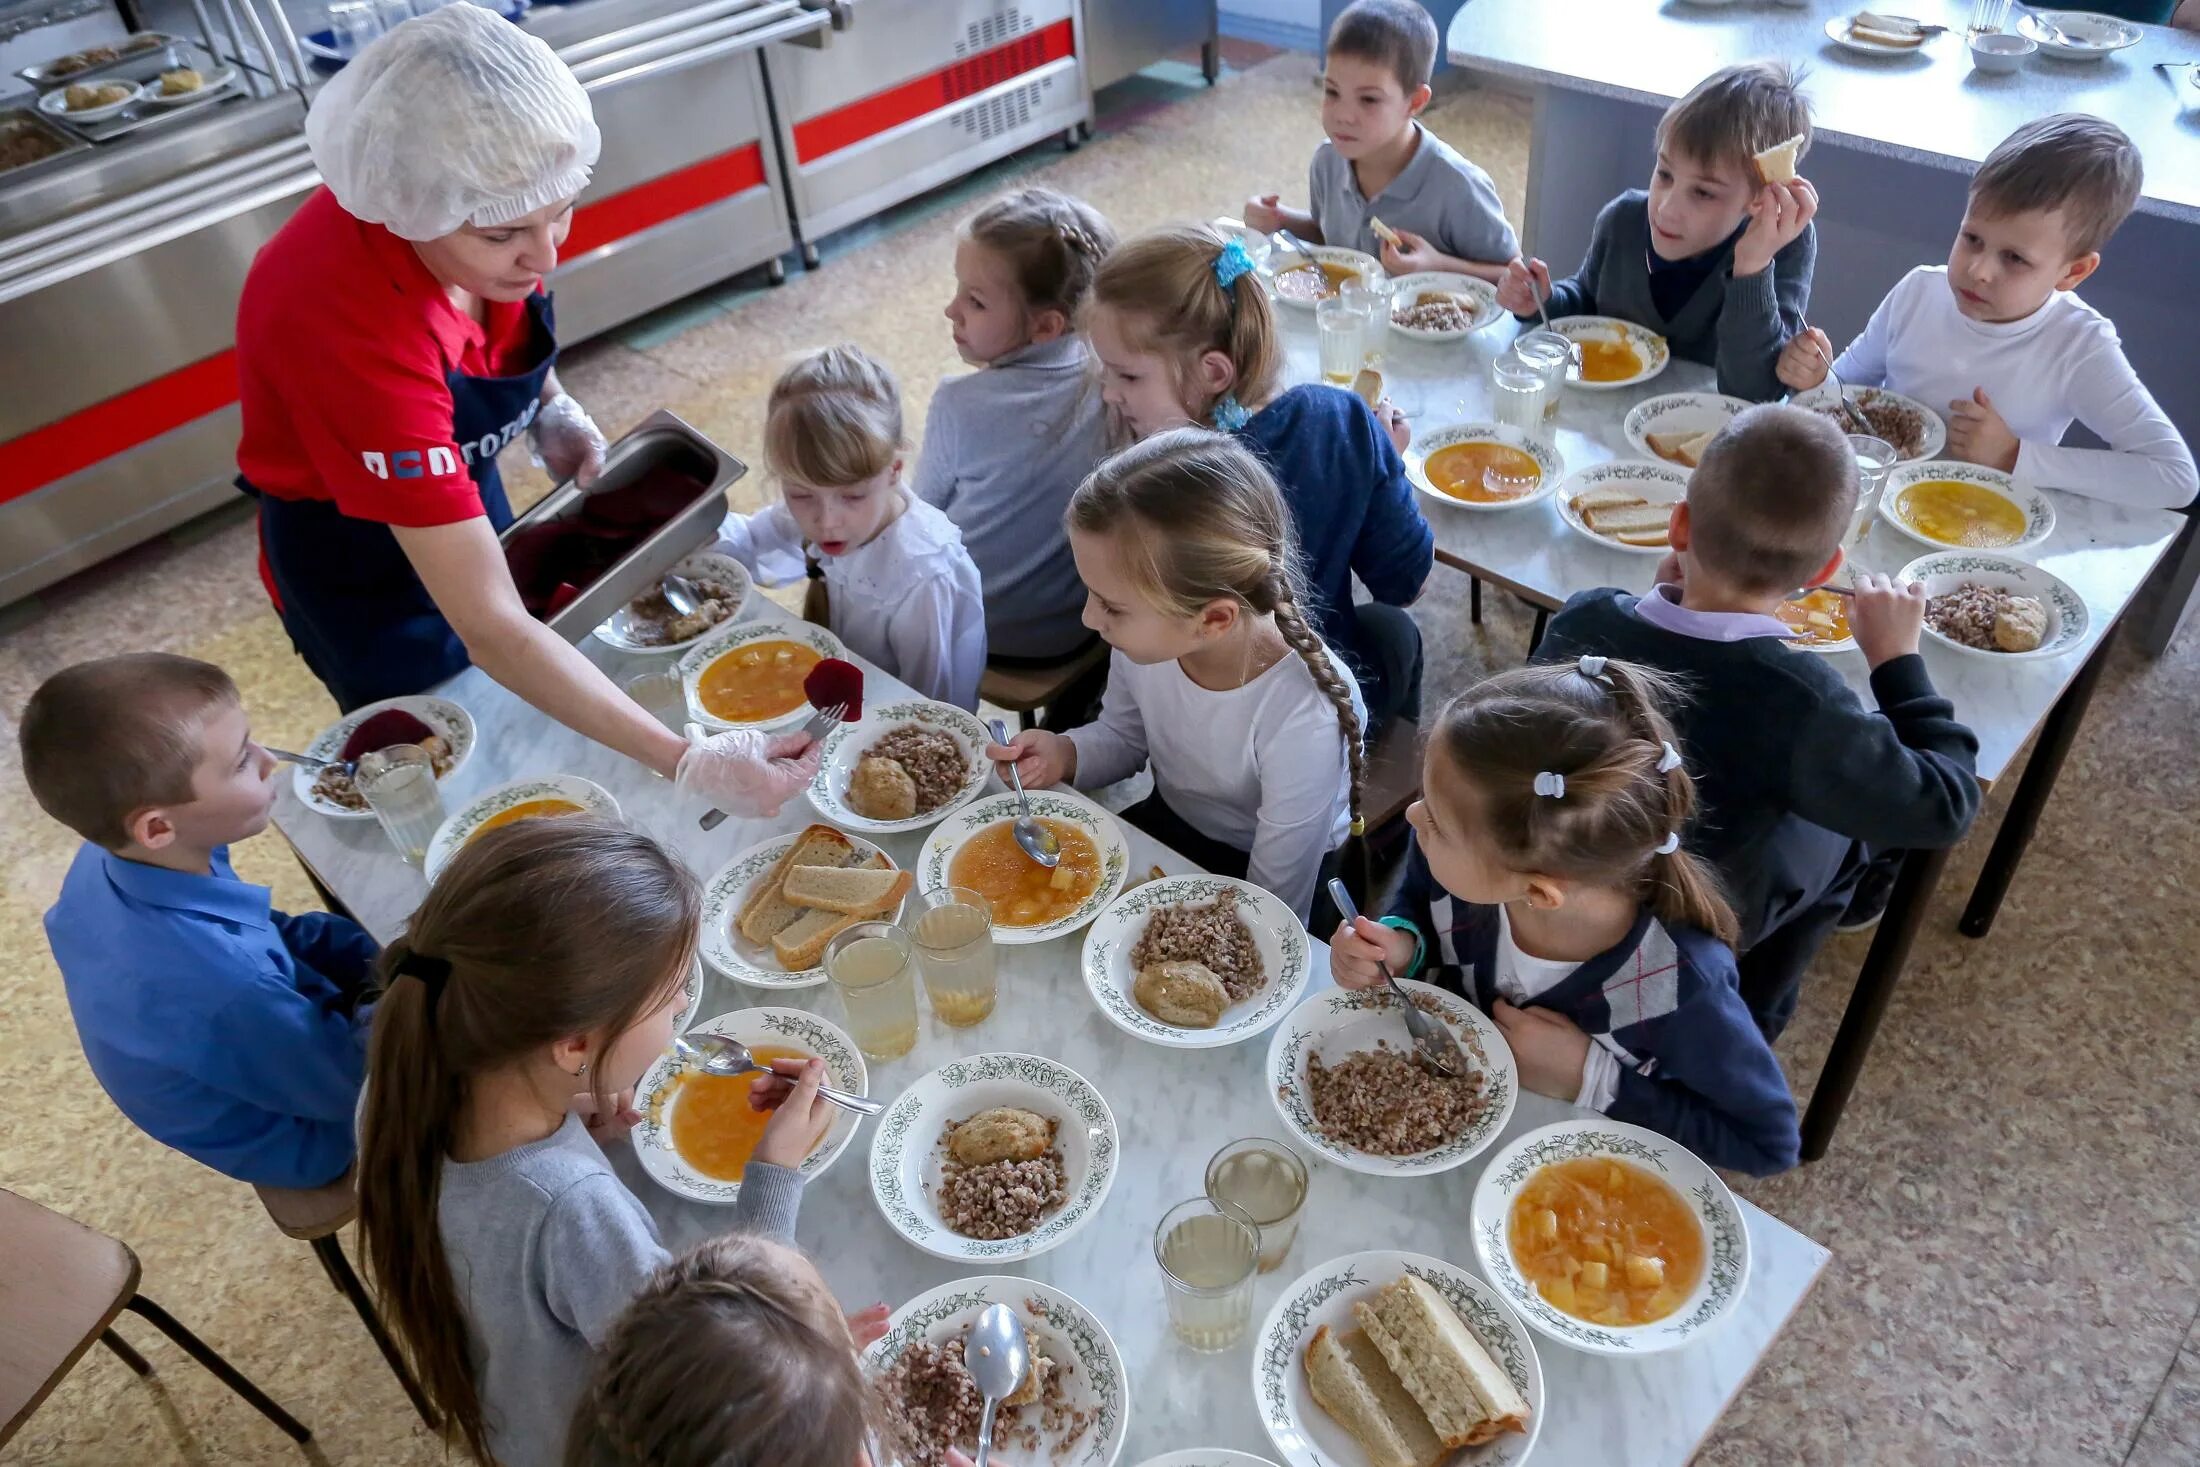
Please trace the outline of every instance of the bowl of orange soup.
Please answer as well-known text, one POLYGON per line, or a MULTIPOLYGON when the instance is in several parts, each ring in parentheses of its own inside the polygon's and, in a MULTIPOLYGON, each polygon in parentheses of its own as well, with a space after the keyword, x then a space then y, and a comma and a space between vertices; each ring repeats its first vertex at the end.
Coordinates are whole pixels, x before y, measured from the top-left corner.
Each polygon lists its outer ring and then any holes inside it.
POLYGON ((1001 795, 964 806, 934 828, 914 866, 920 890, 938 890, 953 886, 980 890, 992 904, 995 942, 1008 945, 1034 944, 1080 930, 1099 914, 1123 887, 1129 863, 1128 846, 1120 826, 1107 811, 1066 789, 1031 792, 1032 815, 1060 842, 1061 861, 1051 870, 1032 860, 1013 839, 1018 804, 1014 795, 1001 795))
POLYGON ((1733 1309, 1747 1282, 1750 1246, 1737 1202, 1717 1173, 1681 1144, 1645 1129, 1590 1116, 1527 1131, 1492 1157, 1476 1186, 1469 1211, 1473 1244, 1486 1275, 1531 1326, 1563 1344, 1592 1353, 1631 1355, 1669 1350, 1695 1340, 1733 1309))
POLYGON ((1670 348, 1664 336, 1627 320, 1602 316, 1578 316, 1555 319, 1551 328, 1571 341, 1579 351, 1579 363, 1568 370, 1568 383, 1592 390, 1615 390, 1648 381, 1662 373, 1670 362, 1670 348))
POLYGON ((1991 468, 1949 460, 1932 460, 1899 465, 1890 475, 1877 507, 1879 516, 1907 534, 1935 547, 2019 555, 2038 546, 2052 533, 2057 518, 2050 500, 2040 491, 2018 484, 2010 475, 1991 468))
POLYGON ((1821 586, 1798 599, 1783 602, 1775 610, 1776 617, 1791 628, 1795 634, 1788 643, 1789 647, 1825 653, 1853 650, 1856 644, 1850 622, 1853 598, 1821 586))
MULTIPOLYGON (((631 1132, 634 1151, 652 1180, 676 1195, 713 1204, 733 1204, 769 1116, 748 1104, 757 1075, 727 1078, 690 1069, 669 1053, 656 1059, 636 1089, 634 1105, 644 1119, 631 1132)), ((868 1071, 860 1052, 846 1033, 828 1020, 802 1009, 754 1008, 723 1014, 688 1029, 688 1035, 719 1034, 746 1044, 760 1064, 777 1059, 823 1058, 827 1083, 860 1095, 868 1092, 868 1071)), ((854 1138, 860 1118, 854 1112, 834 1106, 832 1126, 801 1162, 799 1172, 807 1180, 824 1171, 854 1138)))
POLYGON ((1278 246, 1271 251, 1261 269, 1275 298, 1286 304, 1310 311, 1319 301, 1336 295, 1346 282, 1376 278, 1385 274, 1379 261, 1364 252, 1339 246, 1312 245, 1307 248, 1316 263, 1311 265, 1299 253, 1278 246))
POLYGON ((607 790, 579 776, 561 774, 513 781, 482 794, 446 818, 430 840, 424 862, 424 876, 432 883, 446 863, 467 843, 488 832, 525 820, 582 816, 614 820, 621 818, 620 807, 607 790))
POLYGON ((830 631, 807 623, 772 619, 726 626, 704 638, 680 657, 678 668, 689 716, 711 730, 780 728, 800 721, 811 712, 802 684, 821 659, 847 657, 846 649, 830 631))
POLYGON ((1478 511, 1510 509, 1542 501, 1565 475, 1564 461, 1550 445, 1513 427, 1490 423, 1471 423, 1429 429, 1417 434, 1404 455, 1409 478, 1420 493, 1441 504, 1478 511))

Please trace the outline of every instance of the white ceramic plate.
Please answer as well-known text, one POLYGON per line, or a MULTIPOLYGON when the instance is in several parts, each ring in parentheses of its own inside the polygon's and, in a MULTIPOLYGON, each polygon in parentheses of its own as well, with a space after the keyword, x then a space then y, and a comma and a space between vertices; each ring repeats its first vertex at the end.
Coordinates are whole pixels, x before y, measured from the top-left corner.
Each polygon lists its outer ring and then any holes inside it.
POLYGON ((58 87, 40 97, 38 103, 39 110, 46 115, 78 123, 93 123, 113 118, 142 99, 144 90, 141 85, 126 78, 105 75, 85 78, 79 84, 94 86, 116 85, 128 88, 128 95, 116 102, 79 110, 71 110, 66 106, 67 87, 58 87))
POLYGON ((1366 1467, 1367 1452, 1312 1399, 1303 1357, 1314 1331, 1325 1325, 1337 1333, 1357 1327, 1350 1306, 1408 1273, 1418 1276, 1446 1299, 1527 1401, 1531 1413, 1525 1432, 1508 1433, 1478 1447, 1458 1451, 1445 1458, 1446 1467, 1513 1467, 1530 1457, 1545 1413, 1545 1382, 1532 1336, 1495 1290, 1459 1265, 1418 1253, 1380 1250, 1343 1256, 1314 1267, 1285 1287, 1264 1320, 1254 1345, 1252 1365, 1253 1400, 1271 1440, 1290 1467, 1366 1467))
MULTIPOLYGON (((731 980, 766 989, 795 989, 813 987, 828 980, 822 964, 792 973, 783 968, 769 943, 751 944, 733 926, 753 890, 801 836, 800 831, 764 842, 739 853, 713 875, 705 885, 700 956, 714 970, 731 980)), ((864 857, 881 851, 879 846, 857 835, 848 836, 852 844, 864 857)), ((907 899, 890 913, 872 920, 898 921, 907 899)))
MULTIPOLYGON (((364 720, 378 712, 395 708, 410 713, 439 734, 450 748, 452 766, 438 781, 447 780, 464 766, 474 749, 478 733, 473 720, 464 708, 450 700, 427 695, 407 695, 370 704, 353 711, 322 731, 301 751, 312 758, 332 760, 338 757, 345 742, 364 720)), ((350 809, 316 795, 313 788, 319 772, 302 765, 293 767, 293 790, 298 799, 311 810, 334 819, 372 820, 371 809, 350 809)))
POLYGON ((1256 269, 1265 263, 1275 247, 1269 236, 1253 229, 1242 221, 1232 217, 1219 217, 1208 222, 1209 226, 1225 239, 1236 238, 1243 246, 1256 269))
MULTIPOLYGON (((1881 387, 1853 386, 1848 388, 1850 397, 1862 406, 1881 399, 1910 407, 1920 413, 1923 421, 1921 445, 1917 451, 1903 457, 1900 461, 1906 463, 1932 459, 1940 453, 1946 442, 1946 424, 1939 412, 1920 400, 1881 387)), ((1830 381, 1791 398, 1792 405, 1814 409, 1832 406, 1834 399, 1830 381)), ((1834 419, 1845 434, 1853 431, 1845 418, 1834 419)))
POLYGON ((965 1332, 981 1310, 997 1302, 1015 1310, 1034 1346, 1070 1370, 1064 1394, 1073 1409, 1092 1414, 1092 1425, 1065 1454, 1058 1439, 1039 1460, 1046 1467, 1112 1467, 1122 1451, 1129 1423, 1129 1378, 1116 1344, 1096 1315, 1069 1295, 1031 1279, 1003 1276, 979 1276, 954 1280, 906 1302, 890 1316, 887 1333, 864 1352, 864 1367, 876 1380, 915 1342, 944 1343, 965 1332))
POLYGON ((1675 504, 1686 498, 1689 470, 1657 459, 1612 461, 1576 471, 1559 486, 1552 499, 1557 512, 1569 528, 1597 544, 1623 554, 1662 556, 1671 548, 1665 543, 1646 546, 1630 545, 1591 529, 1574 506, 1575 499, 1592 490, 1605 487, 1624 491, 1654 503, 1675 504))
POLYGON ((1158 878, 1124 892, 1097 917, 1085 938, 1081 966, 1085 983, 1104 1015, 1119 1028, 1147 1042, 1172 1048, 1201 1049, 1232 1045, 1265 1031, 1298 1003, 1310 981, 1312 967, 1307 933, 1289 909, 1274 895, 1246 881, 1213 875, 1193 874, 1158 878), (1214 902, 1233 889, 1239 894, 1238 913, 1256 940, 1267 981, 1256 993, 1228 1008, 1213 1029, 1190 1029, 1167 1024, 1148 1013, 1134 998, 1131 954, 1156 908, 1172 904, 1214 902))
POLYGON ((865 710, 864 718, 852 725, 842 724, 827 735, 821 764, 807 791, 810 803, 830 822, 849 830, 880 834, 927 829, 977 798, 986 787, 992 768, 983 753, 991 738, 975 715, 951 705, 921 699, 900 701, 865 710), (846 795, 855 766, 881 739, 897 728, 921 724, 951 736, 961 749, 967 766, 964 782, 956 793, 936 808, 901 820, 878 820, 860 815, 847 804, 846 795))
MULTIPOLYGON (((1272 297, 1284 306, 1311 312, 1317 304, 1317 300, 1304 300, 1282 294, 1277 287, 1278 278, 1290 270, 1307 268, 1300 254, 1278 243, 1259 268, 1272 297)), ((1365 278, 1383 275, 1381 264, 1375 257, 1354 249, 1323 245, 1307 245, 1307 253, 1323 263, 1347 266, 1365 278)))
POLYGON ((1569 385, 1591 391, 1614 391, 1639 385, 1660 375, 1670 362, 1670 348, 1664 336, 1634 323, 1616 318, 1584 315, 1559 318, 1552 321, 1552 329, 1572 341, 1583 342, 1594 339, 1610 340, 1616 336, 1624 336, 1641 358, 1643 365, 1633 376, 1609 381, 1586 381, 1569 365, 1567 379, 1569 385))
POLYGON ((568 773, 513 781, 485 792, 447 818, 431 838, 424 860, 424 876, 431 885, 445 864, 472 838, 490 818, 523 803, 541 800, 562 800, 581 805, 588 816, 615 821, 621 818, 621 809, 612 794, 590 781, 568 773))
POLYGON ((1566 472, 1563 458, 1544 440, 1513 427, 1491 423, 1470 423, 1429 429, 1416 434, 1404 457, 1409 478, 1421 495, 1450 508, 1481 512, 1508 511, 1543 500, 1556 488, 1566 472), (1466 442, 1497 442, 1518 449, 1534 458, 1542 475, 1536 488, 1527 493, 1500 501, 1482 502, 1460 499, 1437 488, 1425 470, 1428 458, 1442 449, 1466 442))
MULTIPOLYGON (((1804 651, 1825 655, 1855 650, 1856 644, 1853 634, 1835 641, 1826 641, 1815 639, 1796 638, 1788 640, 1786 644, 1791 650, 1804 651)), ((1790 603, 1791 607, 1798 603, 1790 603)))
POLYGON ((845 659, 848 654, 843 644, 828 630, 805 622, 776 620, 720 625, 692 646, 679 659, 678 670, 690 718, 709 729, 721 731, 739 728, 777 730, 802 722, 813 711, 805 700, 785 712, 766 719, 737 723, 720 718, 704 709, 697 688, 704 671, 721 655, 754 642, 789 641, 808 646, 825 658, 845 659))
POLYGON ((2038 566, 2006 556, 1969 551, 1946 551, 1923 556, 1903 568, 1898 579, 1923 586, 1929 598, 1946 594, 1966 583, 1977 583, 2039 599, 2046 608, 2048 628, 2039 648, 2024 653, 1990 651, 1967 646, 1934 629, 1929 620, 1923 628, 1927 637, 1958 654, 1995 661, 2036 660, 2060 656, 2080 646, 2090 625, 2087 605, 2068 584, 2038 566))
POLYGON ((1877 516, 1925 545, 1945 549, 2016 556, 2040 546, 2054 530, 2057 515, 2050 500, 2040 491, 2016 484, 2010 475, 1996 470, 1953 460, 1929 460, 1897 466, 1890 475, 1878 505, 1877 516), (1910 519, 1903 501, 1906 491, 1918 484, 1930 481, 1955 481, 1986 489, 2011 504, 2025 516, 2026 527, 2019 539, 2011 544, 1975 547, 1951 545, 1923 534, 1910 519))
POLYGON ((1593 1354, 1638 1355, 1660 1352, 1696 1340, 1730 1311, 1747 1283, 1750 1244, 1738 1206, 1726 1185, 1711 1168, 1679 1143, 1643 1128, 1593 1117, 1556 1123, 1524 1133, 1492 1158, 1476 1185, 1471 1204, 1471 1231, 1481 1269, 1515 1310, 1534 1328, 1567 1346, 1593 1354), (1579 1319, 1546 1302, 1515 1265, 1507 1238, 1510 1205, 1535 1172, 1548 1164, 1582 1157, 1614 1157, 1641 1167, 1666 1180, 1687 1201, 1704 1229, 1705 1268, 1696 1288, 1671 1315, 1645 1326, 1605 1326, 1579 1319))
POLYGON ((1175 1451, 1148 1459, 1138 1467, 1277 1467, 1267 1459, 1225 1449, 1191 1449, 1175 1451))
POLYGON ((598 640, 619 650, 638 655, 667 655, 681 653, 723 628, 738 622, 752 590, 752 579, 744 566, 732 557, 709 551, 692 554, 675 563, 670 572, 686 576, 709 575, 736 587, 736 604, 732 613, 724 620, 680 641, 661 644, 646 644, 633 640, 630 605, 623 605, 592 632, 598 640))
POLYGON ((1691 473, 1687 466, 1664 458, 1653 450, 1648 435, 1659 434, 1718 432, 1733 418, 1752 404, 1744 400, 1712 392, 1682 392, 1651 397, 1637 404, 1626 416, 1623 427, 1627 440, 1644 460, 1667 463, 1691 473))
MULTIPOLYGON (((740 1183, 710 1176, 695 1169, 673 1146, 672 1127, 682 1091, 671 1082, 682 1067, 669 1053, 655 1060, 636 1089, 633 1105, 645 1118, 631 1131, 632 1146, 646 1173, 669 1193, 707 1203, 729 1205, 739 1197, 740 1183)), ((798 1050, 826 1061, 827 1083, 860 1095, 868 1092, 868 1070, 854 1042, 839 1027, 804 1009, 753 1008, 719 1015, 686 1032, 727 1036, 753 1048, 762 1045, 798 1050)), ((833 1106, 833 1125, 797 1170, 807 1182, 823 1172, 850 1145, 861 1119, 855 1112, 833 1106)))
POLYGON ((2139 43, 2144 34, 2140 27, 2118 17, 2080 10, 2032 10, 2021 15, 2015 27, 2018 33, 2038 43, 2041 53, 2064 60, 2095 61, 2139 43))
POLYGON ((226 93, 237 79, 237 73, 233 67, 223 66, 212 71, 201 73, 202 85, 194 90, 170 96, 162 94, 157 76, 144 83, 142 101, 149 105, 164 108, 182 107, 210 100, 226 93))
POLYGON ((1386 990, 1324 989, 1296 1008, 1272 1036, 1266 1068, 1268 1094, 1286 1125, 1314 1152, 1350 1170, 1378 1176, 1424 1176, 1456 1168, 1480 1153, 1503 1131, 1517 1100, 1518 1082, 1514 1058, 1496 1026, 1468 1001, 1423 982, 1400 980, 1406 993, 1432 996, 1440 1003, 1442 1016, 1484 1082, 1484 1111, 1458 1136, 1436 1149, 1411 1156, 1388 1156, 1352 1149, 1329 1139, 1316 1123, 1306 1079, 1308 1057, 1318 1054, 1332 1067, 1353 1052, 1375 1049, 1380 1041, 1411 1058, 1410 1041, 1404 1019, 1386 990))
POLYGON ((1392 311, 1408 308, 1424 293, 1435 292, 1457 297, 1471 319, 1466 329, 1449 331, 1403 326, 1393 319, 1389 329, 1402 338, 1426 342, 1458 341, 1501 320, 1507 314, 1498 304, 1494 286, 1476 278, 1449 272, 1416 272, 1396 277, 1392 311))
POLYGON ((933 1256, 959 1261, 1011 1262, 1046 1253, 1096 1215, 1113 1184, 1120 1146, 1115 1119, 1098 1090, 1076 1072, 1054 1060, 1029 1054, 995 1053, 955 1060, 918 1079, 880 1116, 871 1147, 870 1176, 873 1197, 891 1227, 914 1246, 933 1256), (933 1198, 945 1151, 941 1138, 946 1124, 997 1106, 1017 1106, 1060 1122, 1054 1142, 1064 1161, 1067 1200, 1030 1232, 1000 1240, 980 1240, 952 1231, 941 1217, 933 1198))
MULTIPOLYGON (((1109 812, 1067 789, 1032 791, 1029 798, 1034 818, 1063 821, 1081 828, 1095 843, 1101 860, 1101 877, 1074 912, 1051 922, 1028 926, 1007 925, 996 902, 993 935, 997 944, 1012 946, 1039 943, 1077 931, 1094 919, 1123 888, 1128 869, 1128 844, 1120 826, 1109 812)), ((962 807, 940 822, 925 842, 915 868, 919 890, 938 891, 955 884, 951 875, 954 858, 969 839, 988 826, 1016 819, 1017 801, 1013 794, 1002 794, 962 807)))
POLYGON ((1853 53, 1884 58, 1906 57, 1920 54, 1925 44, 1931 40, 1929 36, 1917 46, 1902 47, 1889 45, 1851 34, 1850 27, 1855 11, 1830 17, 1824 27, 1824 33, 1832 43, 1853 53))

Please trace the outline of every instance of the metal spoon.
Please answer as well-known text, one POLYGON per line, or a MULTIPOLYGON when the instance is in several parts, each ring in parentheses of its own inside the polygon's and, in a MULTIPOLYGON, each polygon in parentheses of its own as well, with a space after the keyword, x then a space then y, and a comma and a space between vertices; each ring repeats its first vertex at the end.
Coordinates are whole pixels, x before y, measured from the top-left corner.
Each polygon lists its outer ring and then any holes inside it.
MULTIPOLYGON (((717 1034, 700 1034, 692 1038, 676 1035, 673 1041, 674 1052, 683 1064, 712 1075, 735 1077, 750 1073, 775 1073, 767 1066, 757 1063, 746 1046, 735 1040, 717 1034)), ((821 1084, 819 1094, 828 1101, 862 1115, 876 1115, 885 1108, 883 1103, 821 1084)))
POLYGON ((1786 600, 1790 602, 1800 602, 1821 591, 1843 598, 1853 599, 1856 593, 1851 587, 1828 582, 1818 586, 1796 590, 1787 594, 1786 600))
POLYGON ((269 746, 261 745, 266 752, 279 761, 301 765, 314 770, 336 768, 349 777, 356 774, 357 760, 326 760, 269 746))
POLYGON ((997 1303, 987 1306, 965 1331, 964 1365, 985 1399, 977 1441, 975 1467, 986 1467, 990 1455, 995 1417, 1002 1402, 1022 1386, 1031 1368, 1029 1341, 1023 1324, 1008 1306, 997 1303))
POLYGON ((1286 248, 1300 256, 1306 264, 1321 273, 1319 260, 1312 254, 1310 249, 1287 228, 1279 228, 1272 237, 1281 242, 1286 248))
MULTIPOLYGON (((1835 373, 1833 362, 1814 340, 1810 345, 1826 364, 1826 378, 1832 385, 1837 401, 1852 429, 1863 436, 1876 437, 1876 433, 1869 421, 1847 394, 1845 386, 1835 373)), ((1803 330, 1809 329, 1806 321, 1803 330)))
POLYGON ((661 592, 669 607, 681 616, 692 616, 698 613, 704 598, 695 584, 677 573, 668 573, 663 578, 660 585, 661 592))
MULTIPOLYGON (((1012 759, 1007 766, 1018 800, 1020 813, 1012 828, 1014 839, 1029 857, 1043 867, 1053 870, 1060 862, 1059 841, 1052 833, 1034 819, 1015 763, 1012 759)), ((1007 746, 1009 739, 1003 721, 997 718, 989 720, 989 726, 997 744, 1007 746)))
MULTIPOLYGON (((1467 1062, 1448 1025, 1423 1012, 1403 990, 1386 962, 1379 962, 1379 967, 1394 998, 1401 1006, 1417 1060, 1428 1070, 1441 1078, 1456 1078, 1466 1073, 1467 1062)), ((1360 914, 1341 879, 1332 877, 1326 888, 1347 925, 1355 923, 1360 914)))

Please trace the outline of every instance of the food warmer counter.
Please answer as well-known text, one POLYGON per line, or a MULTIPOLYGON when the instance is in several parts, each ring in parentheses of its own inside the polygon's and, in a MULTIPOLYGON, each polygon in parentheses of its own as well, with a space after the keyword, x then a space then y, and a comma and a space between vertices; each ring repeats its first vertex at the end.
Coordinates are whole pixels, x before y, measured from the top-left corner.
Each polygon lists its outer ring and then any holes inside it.
MULTIPOLYGON (((232 321, 251 258, 319 182, 301 134, 306 102, 326 73, 299 48, 297 34, 320 26, 318 3, 286 13, 272 0, 154 0, 138 7, 144 29, 176 35, 196 68, 237 72, 219 97, 155 111, 130 128, 52 122, 37 106, 34 81, 0 100, 0 162, 23 159, 0 173, 0 477, 0 606, 231 499, 237 419, 232 321), (44 140, 3 150, 27 126, 44 140)), ((742 269, 777 260, 794 242, 764 88, 763 59, 822 47, 847 11, 819 0, 584 0, 535 8, 520 21, 555 47, 591 92, 605 144, 555 277, 562 340, 573 343, 742 269)), ((42 58, 100 43, 120 48, 129 36, 110 10, 106 33, 85 41, 80 20, 42 58)), ((7 57, 25 56, 26 37, 14 36, 7 57)))

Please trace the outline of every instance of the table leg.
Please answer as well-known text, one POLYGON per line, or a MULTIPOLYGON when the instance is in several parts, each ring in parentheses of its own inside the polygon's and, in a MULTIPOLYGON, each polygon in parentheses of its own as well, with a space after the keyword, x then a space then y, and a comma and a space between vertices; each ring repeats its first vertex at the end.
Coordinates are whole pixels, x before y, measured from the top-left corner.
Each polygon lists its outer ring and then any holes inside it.
POLYGON ((1807 1162, 1824 1157, 1862 1068, 1877 1029, 1903 971, 1910 950, 1949 855, 1948 849, 1911 851, 1905 859, 1814 1090, 1801 1126, 1801 1157, 1807 1162))
POLYGON ((2195 603, 2196 585, 2200 585, 2200 513, 2193 513, 2165 558, 2165 569, 2156 572, 2160 600, 2139 632, 2141 649, 2150 657, 2159 658, 2165 653, 2195 603))
POLYGON ((2043 721, 2035 749, 2019 783, 1959 923, 1959 930, 1968 937, 1983 938, 1990 930, 2055 785, 2063 763, 2088 708, 2118 631, 2111 627, 2043 721))
POLYGON ((1482 622, 1482 583, 1479 577, 1470 576, 1470 623, 1478 625, 1482 622))
POLYGON ((1536 611, 1528 649, 1528 657, 1532 659, 1544 636, 1550 616, 1549 611, 1539 607, 1536 611))

